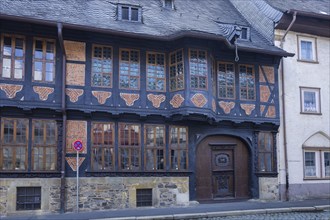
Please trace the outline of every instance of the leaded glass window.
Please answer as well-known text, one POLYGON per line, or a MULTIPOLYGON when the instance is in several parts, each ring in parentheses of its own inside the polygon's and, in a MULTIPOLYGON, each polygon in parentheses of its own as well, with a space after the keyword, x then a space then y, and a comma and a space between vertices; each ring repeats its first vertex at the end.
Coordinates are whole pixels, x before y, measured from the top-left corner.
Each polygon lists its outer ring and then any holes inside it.
POLYGON ((174 91, 184 89, 184 69, 183 50, 181 49, 174 52, 170 53, 170 91, 174 91))
POLYGON ((207 89, 207 77, 208 73, 207 62, 207 55, 206 51, 202 50, 196 50, 190 49, 190 57, 189 61, 190 75, 190 84, 192 89, 207 89))
POLYGON ((92 123, 92 153, 91 166, 93 171, 100 171, 113 170, 115 162, 114 161, 114 123, 98 123, 94 122, 96 123, 92 123))
POLYGON ((27 160, 28 130, 28 119, 22 119, 2 118, 1 123, 1 140, 0 145, 1 143, 0 150, 1 148, 0 155, 0 169, 10 171, 21 171, 27 169, 27 160))
POLYGON ((92 67, 92 86, 112 87, 113 58, 112 57, 112 47, 106 46, 97 45, 93 45, 92 67))
POLYGON ((140 136, 141 134, 140 130, 140 125, 134 124, 123 123, 119 123, 119 165, 121 170, 136 170, 134 171, 140 170, 140 153, 141 145, 140 140, 141 140, 140 136))
POLYGON ((274 147, 273 134, 269 132, 260 132, 258 136, 258 160, 259 158, 258 164, 258 168, 259 172, 271 172, 275 170, 273 156, 274 158, 274 147))
POLYGON ((240 99, 245 100, 255 100, 256 96, 255 91, 255 76, 254 67, 250 65, 239 65, 239 72, 240 92, 240 99))
POLYGON ((145 169, 149 171, 164 170, 165 168, 165 126, 159 125, 145 125, 145 158, 145 169))
POLYGON ((166 89, 166 82, 165 71, 166 73, 165 66, 165 54, 161 53, 149 52, 147 54, 147 90, 150 91, 159 91, 164 92, 166 89))
POLYGON ((9 79, 22 80, 24 76, 25 51, 25 40, 23 37, 6 35, 1 35, 1 43, 0 41, 1 49, 1 53, 0 60, 2 64, 2 68, 0 70, 0 78, 5 79, 9 79))
POLYGON ((32 170, 37 171, 52 171, 56 170, 57 166, 56 167, 57 161, 57 128, 56 121, 50 120, 32 120, 33 128, 33 133, 32 140, 33 138, 32 155, 32 170))
POLYGON ((187 170, 188 168, 188 127, 170 126, 170 164, 171 170, 187 170))
POLYGON ((54 40, 42 39, 35 39, 34 42, 33 66, 33 81, 51 83, 53 83, 55 79, 55 42, 54 40))
POLYGON ((121 49, 120 50, 119 77, 119 83, 120 83, 119 87, 122 89, 139 89, 140 87, 140 59, 139 50, 121 49))
POLYGON ((235 97, 235 73, 234 64, 230 63, 226 63, 220 62, 218 64, 218 73, 217 77, 218 85, 218 97, 221 98, 230 99, 234 99, 235 97))

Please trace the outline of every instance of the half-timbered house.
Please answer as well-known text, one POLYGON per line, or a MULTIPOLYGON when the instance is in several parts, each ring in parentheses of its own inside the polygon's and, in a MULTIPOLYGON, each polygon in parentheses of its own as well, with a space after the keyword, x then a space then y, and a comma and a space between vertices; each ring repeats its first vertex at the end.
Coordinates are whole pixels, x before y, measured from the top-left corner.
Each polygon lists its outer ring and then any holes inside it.
MULTIPOLYGON (((2 0, 0 10, 1 53, 0 58, 0 113, 1 127, 0 160, 1 190, 0 206, 1 214, 38 210, 47 212, 72 211, 76 210, 76 152, 72 144, 79 139, 83 144, 83 149, 79 154, 79 209, 83 211, 146 206, 179 206, 188 205, 190 201, 230 200, 262 197, 263 183, 269 179, 277 179, 276 138, 280 123, 278 75, 278 67, 281 57, 292 55, 274 46, 272 41, 265 37, 246 21, 229 0, 217 1, 209 0, 197 1, 175 0, 102 0, 70 1, 59 0, 37 1, 24 0, 18 1, 2 0)), ((271 181, 276 189, 278 181, 271 181)))

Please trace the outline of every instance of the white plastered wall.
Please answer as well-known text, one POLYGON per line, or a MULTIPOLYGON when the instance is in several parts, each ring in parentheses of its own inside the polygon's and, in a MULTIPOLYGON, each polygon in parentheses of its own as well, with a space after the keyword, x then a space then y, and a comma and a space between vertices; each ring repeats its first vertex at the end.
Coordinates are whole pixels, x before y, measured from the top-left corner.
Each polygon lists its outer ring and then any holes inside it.
MULTIPOLYGON (((317 132, 321 132, 330 137, 329 101, 330 87, 330 67, 329 63, 330 57, 330 39, 313 35, 293 32, 289 32, 287 35, 283 44, 283 49, 291 53, 296 53, 294 57, 283 58, 284 70, 285 96, 286 129, 287 139, 287 151, 289 175, 289 184, 329 184, 330 180, 304 180, 303 161, 303 153, 302 146, 307 140, 317 132), (303 114, 300 113, 300 107, 301 103, 300 98, 300 87, 305 87, 320 88, 321 115, 303 114), (317 63, 311 63, 298 61, 298 40, 297 35, 301 35, 316 38, 317 51, 317 63)), ((278 146, 279 185, 285 185, 285 169, 283 133, 283 117, 281 117, 281 125, 279 135, 278 146)), ((280 36, 283 36, 284 31, 276 30, 276 39, 275 43, 278 47, 280 36)), ((282 94, 282 87, 280 91, 281 116, 283 115, 282 107, 283 107, 281 98, 282 94)), ((320 143, 325 140, 320 139, 320 143)))

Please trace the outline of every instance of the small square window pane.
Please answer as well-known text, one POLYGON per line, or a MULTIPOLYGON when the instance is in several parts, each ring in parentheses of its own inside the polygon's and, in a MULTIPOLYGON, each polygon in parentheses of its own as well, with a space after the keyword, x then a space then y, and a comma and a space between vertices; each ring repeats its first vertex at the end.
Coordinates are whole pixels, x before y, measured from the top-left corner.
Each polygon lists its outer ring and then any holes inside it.
POLYGON ((315 112, 317 111, 316 106, 316 96, 315 92, 309 91, 304 91, 304 111, 309 112, 315 112))
POLYGON ((138 9, 136 8, 131 8, 131 20, 134 21, 138 21, 138 9))
POLYGON ((129 20, 129 8, 127 7, 122 7, 122 20, 129 20))
POLYGON ((313 55, 312 42, 308 41, 303 41, 302 39, 301 44, 301 59, 306 60, 313 60, 313 55))
POLYGON ((305 152, 305 176, 308 177, 312 177, 316 176, 316 167, 315 163, 316 165, 315 156, 315 152, 305 152))
POLYGON ((42 59, 43 53, 43 42, 39 40, 36 40, 35 43, 35 53, 34 57, 38 59, 42 59))
POLYGON ((52 82, 54 77, 54 67, 53 63, 46 63, 46 73, 45 80, 49 82, 52 82))
POLYGON ((54 42, 47 42, 46 51, 46 59, 49 60, 54 60, 54 50, 55 52, 54 48, 55 48, 54 42))
POLYGON ((12 43, 12 41, 10 37, 4 37, 4 49, 3 54, 7 56, 11 56, 12 51, 11 47, 12 43))
POLYGON ((330 177, 330 152, 324 152, 324 163, 325 177, 330 177))
POLYGON ((15 60, 15 69, 14 78, 17 79, 22 79, 23 75, 23 61, 21 60, 15 60))
POLYGON ((39 81, 43 80, 42 79, 42 62, 35 62, 34 75, 34 80, 39 81))
POLYGON ((10 78, 11 76, 11 59, 3 58, 2 76, 4 78, 10 78))
POLYGON ((23 39, 17 38, 16 39, 15 54, 16 57, 23 57, 23 39))

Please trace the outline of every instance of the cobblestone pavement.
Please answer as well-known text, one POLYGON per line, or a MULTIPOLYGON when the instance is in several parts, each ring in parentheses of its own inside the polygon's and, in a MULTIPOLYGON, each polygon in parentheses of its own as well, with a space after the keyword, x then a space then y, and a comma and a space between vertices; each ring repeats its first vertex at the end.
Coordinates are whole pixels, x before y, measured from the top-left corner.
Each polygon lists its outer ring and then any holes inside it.
POLYGON ((314 212, 296 212, 282 213, 262 214, 247 215, 241 216, 228 216, 224 217, 204 218, 200 219, 203 220, 330 220, 330 210, 326 210, 328 211, 314 212))

